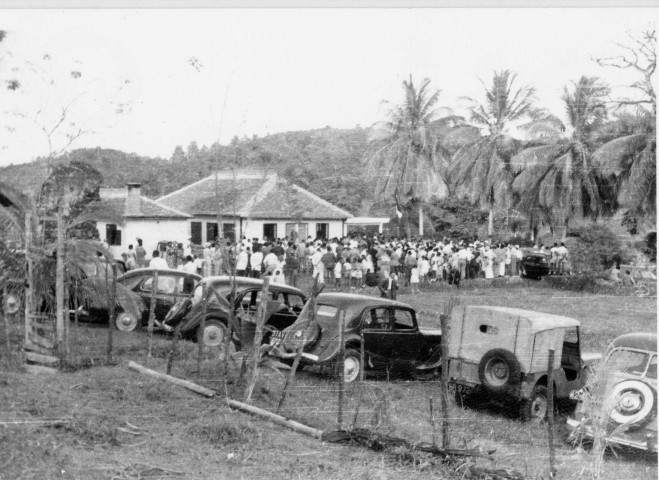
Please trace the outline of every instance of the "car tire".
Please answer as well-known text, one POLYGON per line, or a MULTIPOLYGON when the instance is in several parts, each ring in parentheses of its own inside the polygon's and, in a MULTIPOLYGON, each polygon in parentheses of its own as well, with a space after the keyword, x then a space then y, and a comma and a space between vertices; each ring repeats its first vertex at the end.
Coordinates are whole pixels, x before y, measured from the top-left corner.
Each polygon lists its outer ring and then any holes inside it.
POLYGON ((118 331, 131 332, 137 330, 140 326, 140 320, 134 314, 127 312, 120 312, 115 318, 115 325, 118 331))
POLYGON ((484 354, 479 364, 478 372, 481 385, 487 390, 493 393, 501 393, 518 384, 520 379, 520 366, 519 362, 513 353, 504 349, 492 349, 484 354))
MULTIPOLYGON (((344 383, 351 383, 358 379, 359 379, 362 367, 360 355, 358 351, 354 349, 346 349, 344 357, 343 366, 343 377, 344 383)), ((338 365, 342 364, 339 360, 338 365)))
POLYGON ((197 334, 197 341, 202 342, 204 346, 215 347, 223 346, 227 332, 226 325, 217 319, 207 319, 203 328, 200 324, 197 334))
POLYGON ((610 417, 613 422, 620 424, 626 424, 632 427, 642 427, 651 420, 656 401, 655 400, 655 395, 651 387, 639 380, 626 380, 619 383, 614 386, 609 397, 611 404, 611 410, 610 417))
POLYGON ((548 407, 547 400, 547 387, 544 385, 535 385, 529 399, 522 399, 520 407, 520 419, 525 422, 534 421, 543 421, 547 416, 548 407))

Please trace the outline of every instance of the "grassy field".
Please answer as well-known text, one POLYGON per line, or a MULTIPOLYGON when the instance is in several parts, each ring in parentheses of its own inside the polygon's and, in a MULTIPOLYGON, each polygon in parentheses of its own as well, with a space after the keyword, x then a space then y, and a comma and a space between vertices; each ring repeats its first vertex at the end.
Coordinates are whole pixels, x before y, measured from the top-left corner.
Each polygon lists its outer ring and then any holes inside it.
MULTIPOLYGON (((387 479, 464 478, 465 465, 434 462, 420 454, 414 458, 374 452, 361 448, 324 443, 227 408, 224 394, 212 400, 126 369, 129 359, 145 365, 147 334, 116 332, 115 365, 104 365, 106 327, 82 326, 74 331, 76 359, 95 358, 77 371, 52 375, 32 375, 21 372, 19 352, 6 352, 4 332, 0 335, 0 455, 0 478, 135 479, 139 478, 316 479, 387 479), (56 418, 65 418, 69 423, 56 428, 33 423, 56 418)), ((625 332, 657 330, 656 298, 572 294, 539 287, 532 282, 508 288, 462 288, 459 301, 465 305, 505 305, 565 315, 582 320, 584 349, 602 352, 608 341, 625 332)), ((481 447, 484 451, 496 450, 494 463, 483 459, 475 463, 483 467, 515 469, 531 478, 548 478, 546 426, 522 423, 501 405, 467 410, 450 401, 451 443, 458 447, 481 447)), ((417 442, 432 441, 429 402, 439 403, 439 383, 369 377, 364 383, 347 386, 343 428, 351 426, 359 399, 360 406, 356 426, 369 428, 417 442)), ((337 381, 319 371, 301 371, 281 414, 322 430, 337 429, 337 381)), ((224 392, 223 362, 217 352, 205 352, 201 371, 197 371, 197 344, 183 342, 172 374, 224 392)), ((566 445, 565 413, 557 419, 555 438, 559 478, 589 478, 592 459, 588 453, 566 445)), ((607 454, 602 479, 657 478, 657 461, 631 452, 623 452, 617 456, 607 454)), ((438 317, 449 291, 439 289, 415 295, 400 294, 400 299, 417 307, 424 327, 438 327, 438 317)), ((275 410, 283 387, 283 375, 261 368, 252 403, 268 410, 275 410)), ((149 367, 164 372, 171 338, 157 334, 149 367)), ((235 355, 236 362, 231 362, 225 390, 232 399, 243 400, 244 387, 239 380, 240 355, 235 355)), ((10 340, 18 347, 20 331, 16 328, 10 340)))

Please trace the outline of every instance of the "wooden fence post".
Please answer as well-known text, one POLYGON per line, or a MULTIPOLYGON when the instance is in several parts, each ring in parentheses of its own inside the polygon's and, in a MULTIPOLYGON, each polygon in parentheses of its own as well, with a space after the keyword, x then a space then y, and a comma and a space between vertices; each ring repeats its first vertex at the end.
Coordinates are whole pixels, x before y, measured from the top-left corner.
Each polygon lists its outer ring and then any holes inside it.
POLYGON ((10 332, 9 315, 7 306, 8 290, 6 282, 3 286, 3 306, 2 304, 5 326, 6 334, 6 338, 7 356, 11 355, 10 332))
POLYGON ((555 459, 554 432, 554 399, 553 376, 554 363, 555 353, 554 349, 550 349, 549 354, 547 374, 547 428, 549 452, 549 457, 550 477, 553 478, 556 476, 555 459))
POLYGON ((154 327, 155 315, 156 293, 158 288, 158 270, 154 270, 152 285, 152 289, 150 303, 148 323, 148 344, 146 364, 147 368, 152 354, 153 334, 154 327))
MULTIPOLYGON (((110 297, 109 314, 108 334, 107 357, 107 362, 109 363, 113 361, 113 342, 114 330, 116 327, 116 322, 115 318, 116 314, 115 309, 117 292, 116 294, 117 285, 116 263, 112 263, 112 281, 110 297)), ((107 264, 106 266, 106 279, 107 277, 107 264)))
MULTIPOLYGON (((345 331, 344 333, 345 325, 345 310, 342 310, 340 314, 339 327, 339 364, 338 368, 339 372, 338 401, 338 417, 337 415, 338 430, 342 430, 342 419, 344 395, 344 382, 345 360, 345 344, 344 339, 345 331)), ((363 365, 361 367, 363 370, 363 365)))
POLYGON ((258 373, 258 367, 260 360, 260 349, 263 336, 263 328, 266 318, 268 300, 270 277, 266 276, 263 281, 261 300, 259 304, 258 311, 255 335, 253 340, 252 365, 251 379, 248 384, 245 397, 245 403, 249 402, 254 389, 258 373))
POLYGON ((197 368, 197 372, 200 373, 201 371, 201 362, 204 350, 204 334, 206 323, 207 310, 209 298, 210 285, 211 284, 207 283, 202 286, 202 314, 200 328, 200 335, 198 335, 198 349, 197 368))
POLYGON ((436 426, 434 416, 433 399, 431 396, 429 399, 430 415, 430 419, 432 431, 432 444, 434 448, 436 445, 436 426))

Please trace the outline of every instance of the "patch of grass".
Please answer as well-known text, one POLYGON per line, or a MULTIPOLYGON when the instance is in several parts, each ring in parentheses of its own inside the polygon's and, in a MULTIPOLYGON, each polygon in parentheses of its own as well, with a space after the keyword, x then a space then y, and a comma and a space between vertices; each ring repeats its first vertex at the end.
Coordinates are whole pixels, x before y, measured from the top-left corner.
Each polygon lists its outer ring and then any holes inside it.
POLYGON ((195 425, 189 428, 187 433, 191 436, 197 437, 202 441, 207 442, 217 448, 221 448, 230 445, 260 443, 261 432, 250 424, 239 422, 222 422, 220 423, 213 423, 209 425, 195 425))

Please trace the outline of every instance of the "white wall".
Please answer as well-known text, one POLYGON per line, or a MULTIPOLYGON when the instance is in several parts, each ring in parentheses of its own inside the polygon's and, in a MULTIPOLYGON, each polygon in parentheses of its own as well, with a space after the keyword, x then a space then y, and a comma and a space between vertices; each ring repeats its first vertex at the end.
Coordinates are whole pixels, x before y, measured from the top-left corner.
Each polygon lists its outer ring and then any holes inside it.
POLYGON ((286 236, 286 223, 306 223, 308 234, 315 238, 316 230, 316 223, 328 223, 328 239, 335 237, 340 238, 343 236, 343 222, 340 220, 328 220, 308 221, 304 220, 299 222, 290 220, 282 220, 278 221, 270 220, 255 220, 251 219, 247 220, 243 219, 243 235, 250 239, 255 237, 263 240, 263 224, 277 223, 277 237, 282 238, 286 236))
MULTIPOLYGON (((156 249, 158 242, 163 240, 180 242, 185 245, 190 234, 189 220, 185 219, 176 220, 166 219, 159 220, 155 219, 127 219, 124 225, 117 225, 117 229, 122 231, 121 246, 110 246, 110 250, 116 258, 120 258, 122 252, 127 251, 130 244, 137 247, 137 238, 143 239, 143 246, 147 253, 147 258, 151 258, 152 251, 156 249)), ((97 224, 100 239, 104 241, 106 234, 106 222, 99 222, 97 224)))

